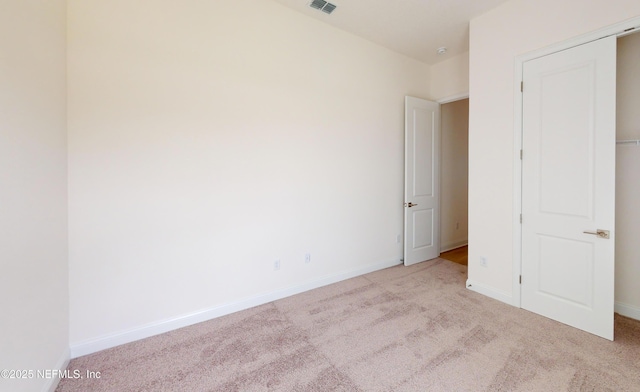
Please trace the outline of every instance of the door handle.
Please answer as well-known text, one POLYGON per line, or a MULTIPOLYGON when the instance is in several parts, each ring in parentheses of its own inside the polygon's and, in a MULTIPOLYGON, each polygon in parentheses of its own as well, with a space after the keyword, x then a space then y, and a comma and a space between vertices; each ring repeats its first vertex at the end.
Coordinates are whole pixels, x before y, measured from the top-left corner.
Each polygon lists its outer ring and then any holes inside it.
POLYGON ((598 230, 596 232, 588 231, 584 231, 583 233, 587 234, 594 235, 598 236, 600 238, 609 239, 610 237, 610 232, 607 230, 596 229, 598 230))
POLYGON ((415 204, 411 202, 407 202, 409 203, 405 203, 405 206, 410 208, 414 206, 416 206, 419 204, 415 204))

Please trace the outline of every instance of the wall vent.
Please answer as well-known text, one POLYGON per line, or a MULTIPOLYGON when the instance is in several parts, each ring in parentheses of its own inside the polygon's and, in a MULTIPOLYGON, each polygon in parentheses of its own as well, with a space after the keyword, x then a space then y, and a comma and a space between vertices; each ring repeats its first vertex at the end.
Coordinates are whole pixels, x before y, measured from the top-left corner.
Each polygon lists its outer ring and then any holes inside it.
POLYGON ((324 0, 314 0, 308 5, 312 8, 320 10, 328 14, 331 14, 337 7, 337 6, 324 0))

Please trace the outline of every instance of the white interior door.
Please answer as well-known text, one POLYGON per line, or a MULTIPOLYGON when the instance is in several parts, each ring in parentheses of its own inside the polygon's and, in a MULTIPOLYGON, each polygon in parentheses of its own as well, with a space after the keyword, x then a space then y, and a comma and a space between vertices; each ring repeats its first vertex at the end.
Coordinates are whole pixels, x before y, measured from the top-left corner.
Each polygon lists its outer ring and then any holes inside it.
POLYGON ((412 97, 406 97, 405 102, 405 189, 404 226, 404 264, 409 265, 435 258, 439 256, 439 234, 440 230, 439 221, 439 198, 440 108, 438 103, 412 97))
POLYGON ((523 67, 523 116, 522 209, 522 263, 521 306, 526 309, 611 340, 613 339, 614 287, 615 147, 616 53, 616 37, 609 37, 526 62, 523 67), (604 229, 601 235, 591 234, 604 229))

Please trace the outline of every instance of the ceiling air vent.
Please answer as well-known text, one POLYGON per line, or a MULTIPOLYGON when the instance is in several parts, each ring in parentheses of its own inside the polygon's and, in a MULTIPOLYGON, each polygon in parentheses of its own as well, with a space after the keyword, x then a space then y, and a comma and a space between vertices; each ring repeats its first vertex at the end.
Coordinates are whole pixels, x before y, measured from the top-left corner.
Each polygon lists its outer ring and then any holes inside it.
POLYGON ((335 5, 331 3, 327 3, 322 9, 322 11, 328 14, 330 14, 336 9, 336 5, 335 5))
POLYGON ((321 10, 327 3, 327 1, 321 0, 314 0, 310 3, 310 7, 321 10))
POLYGON ((308 5, 312 8, 320 10, 328 14, 331 14, 337 7, 337 6, 324 0, 314 0, 308 5))

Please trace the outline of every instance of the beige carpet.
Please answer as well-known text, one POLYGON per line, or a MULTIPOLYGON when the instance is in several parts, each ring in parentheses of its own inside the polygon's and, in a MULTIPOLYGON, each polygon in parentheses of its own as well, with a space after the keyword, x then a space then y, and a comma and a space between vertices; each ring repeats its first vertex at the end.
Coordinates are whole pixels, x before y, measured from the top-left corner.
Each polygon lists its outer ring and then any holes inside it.
POLYGON ((101 372, 101 379, 62 380, 57 391, 484 391, 640 391, 640 322, 616 315, 616 342, 611 342, 485 297, 465 289, 466 266, 438 259, 409 267, 400 266, 380 271, 203 323, 73 360, 68 368, 101 372))

